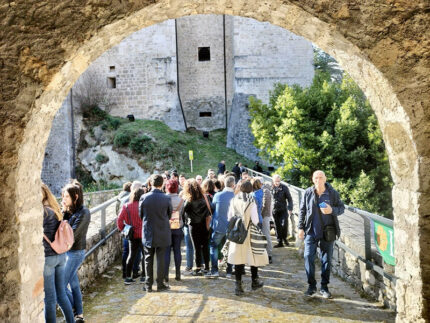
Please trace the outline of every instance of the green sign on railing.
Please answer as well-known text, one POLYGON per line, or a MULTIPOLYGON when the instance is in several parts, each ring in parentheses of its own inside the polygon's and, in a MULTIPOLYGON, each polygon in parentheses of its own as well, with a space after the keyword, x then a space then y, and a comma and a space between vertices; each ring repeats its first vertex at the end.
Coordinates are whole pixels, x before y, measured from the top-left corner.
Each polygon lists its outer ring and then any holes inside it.
POLYGON ((374 225, 374 236, 377 247, 383 258, 384 262, 390 265, 395 266, 394 248, 394 232, 393 228, 387 226, 373 219, 374 225))

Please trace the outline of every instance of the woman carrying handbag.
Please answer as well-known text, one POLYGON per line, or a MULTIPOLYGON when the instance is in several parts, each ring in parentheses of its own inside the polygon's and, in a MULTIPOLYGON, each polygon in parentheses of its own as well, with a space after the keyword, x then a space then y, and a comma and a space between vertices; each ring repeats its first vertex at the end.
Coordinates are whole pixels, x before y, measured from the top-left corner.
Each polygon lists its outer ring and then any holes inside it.
POLYGON ((182 229, 184 225, 181 214, 183 209, 184 203, 183 199, 178 195, 178 182, 173 179, 166 181, 166 193, 171 199, 173 212, 170 221, 171 234, 171 238, 172 243, 167 249, 165 255, 165 282, 168 283, 169 279, 168 275, 169 271, 170 262, 171 254, 171 250, 173 250, 175 266, 175 280, 181 280, 180 268, 182 259, 181 252, 181 242, 184 236, 182 229))
POLYGON ((235 294, 240 297, 244 292, 242 285, 242 275, 245 264, 251 266, 252 284, 252 290, 260 289, 264 283, 260 281, 258 275, 258 268, 268 264, 268 256, 265 248, 253 248, 251 242, 251 232, 256 230, 259 222, 257 207, 255 202, 251 195, 253 190, 253 186, 250 181, 241 182, 240 191, 231 202, 228 215, 228 221, 236 215, 242 217, 244 225, 247 229, 247 235, 245 241, 241 244, 230 241, 228 257, 228 263, 235 265, 236 281, 235 290, 235 294))

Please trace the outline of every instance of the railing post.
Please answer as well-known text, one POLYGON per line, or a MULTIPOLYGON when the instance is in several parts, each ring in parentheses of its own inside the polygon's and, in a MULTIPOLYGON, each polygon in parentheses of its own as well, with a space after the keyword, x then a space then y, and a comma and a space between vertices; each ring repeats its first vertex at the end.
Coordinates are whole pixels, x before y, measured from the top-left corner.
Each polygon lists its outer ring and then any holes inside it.
POLYGON ((106 208, 103 208, 101 211, 101 230, 100 228, 101 239, 104 239, 106 236, 106 208))
MULTIPOLYGON (((370 219, 367 217, 362 217, 364 222, 364 230, 365 250, 365 257, 366 261, 372 261, 371 252, 371 228, 370 219)), ((366 263, 366 269, 368 270, 372 269, 371 265, 370 265, 366 263)))

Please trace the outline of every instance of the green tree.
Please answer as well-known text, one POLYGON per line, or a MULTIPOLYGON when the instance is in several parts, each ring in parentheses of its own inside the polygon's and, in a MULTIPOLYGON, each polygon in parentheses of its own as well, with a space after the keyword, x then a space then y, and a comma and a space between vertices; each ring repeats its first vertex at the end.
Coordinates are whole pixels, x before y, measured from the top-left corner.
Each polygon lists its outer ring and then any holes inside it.
POLYGON ((280 166, 277 171, 292 184, 302 187, 309 186, 312 172, 317 169, 323 169, 335 188, 339 190, 344 200, 357 207, 392 218, 391 197, 392 182, 389 170, 389 166, 382 135, 375 116, 363 93, 350 77, 344 74, 340 82, 333 81, 329 73, 317 70, 311 85, 306 88, 277 84, 271 93, 269 103, 265 104, 254 98, 250 98, 251 129, 255 137, 255 146, 261 150, 260 156, 280 166))

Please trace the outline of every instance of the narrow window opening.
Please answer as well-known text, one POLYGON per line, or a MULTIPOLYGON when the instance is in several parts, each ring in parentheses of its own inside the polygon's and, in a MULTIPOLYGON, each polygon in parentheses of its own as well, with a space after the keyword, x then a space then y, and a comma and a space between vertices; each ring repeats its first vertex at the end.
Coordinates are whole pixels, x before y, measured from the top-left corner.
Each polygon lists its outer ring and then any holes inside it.
POLYGON ((116 88, 116 78, 114 77, 109 77, 107 78, 108 88, 110 88, 111 89, 116 88))
POLYGON ((210 112, 200 112, 199 115, 201 117, 211 117, 212 115, 212 113, 210 112))
POLYGON ((199 61, 210 61, 210 47, 199 47, 198 49, 198 53, 199 61))
POLYGON ((111 72, 115 71, 115 66, 109 66, 109 71, 111 72))

